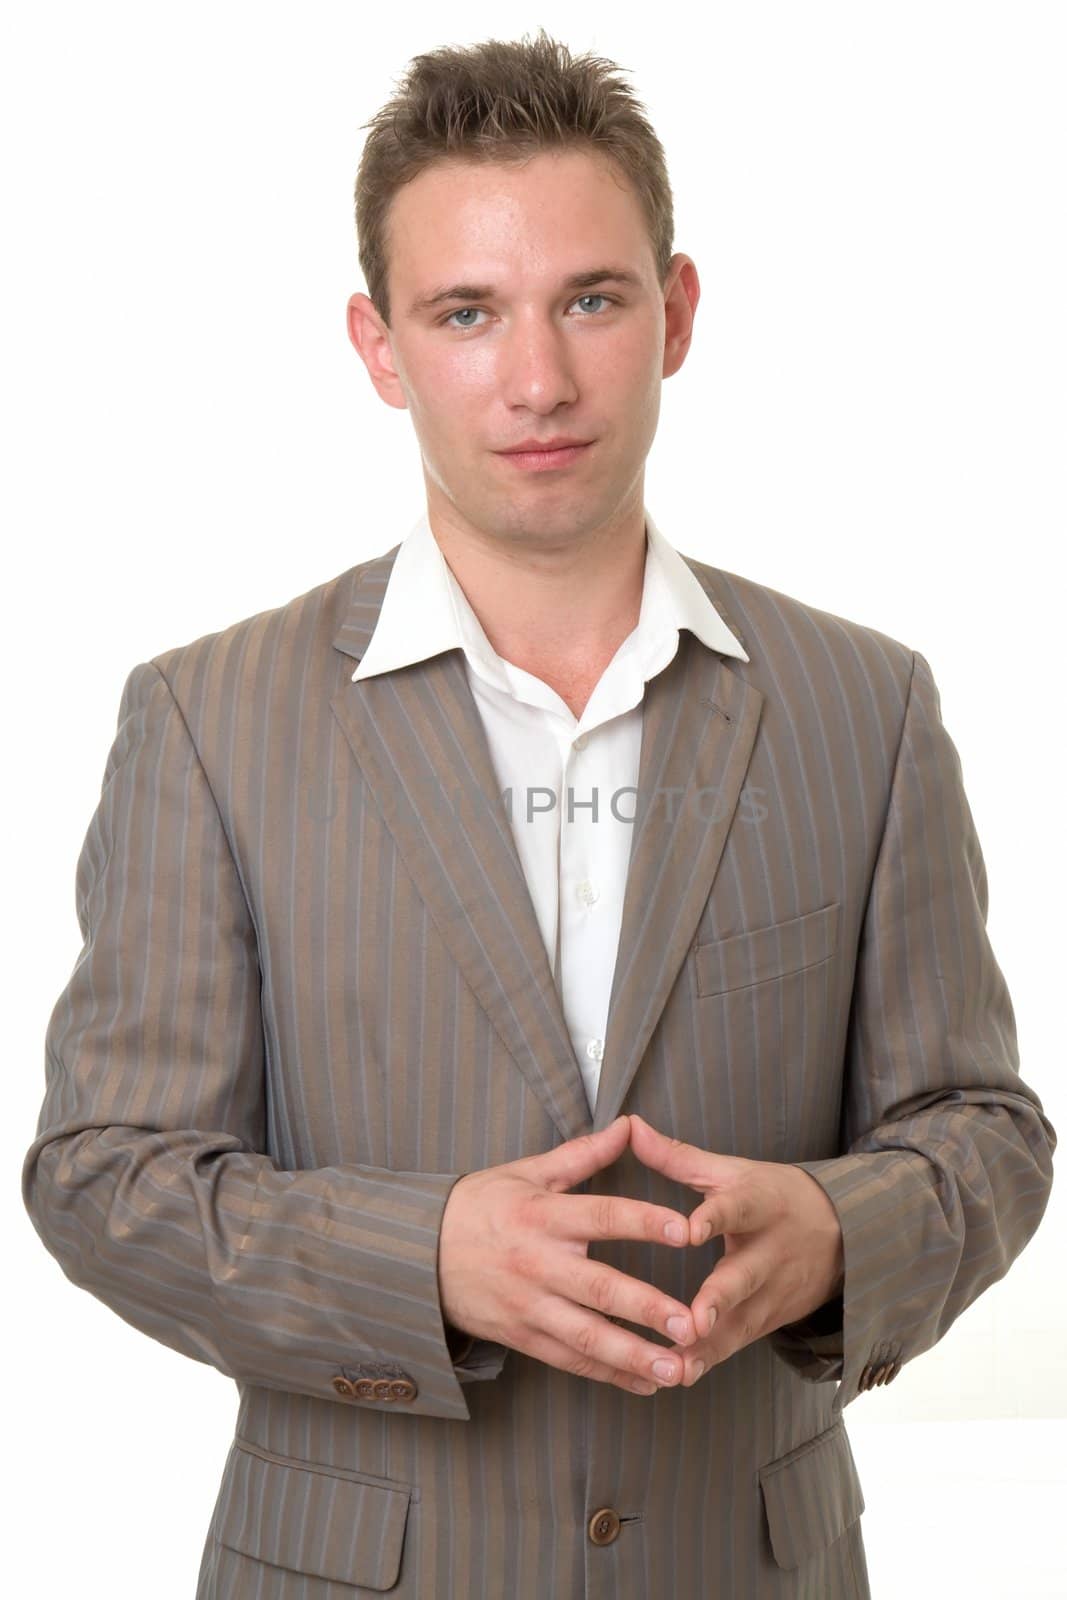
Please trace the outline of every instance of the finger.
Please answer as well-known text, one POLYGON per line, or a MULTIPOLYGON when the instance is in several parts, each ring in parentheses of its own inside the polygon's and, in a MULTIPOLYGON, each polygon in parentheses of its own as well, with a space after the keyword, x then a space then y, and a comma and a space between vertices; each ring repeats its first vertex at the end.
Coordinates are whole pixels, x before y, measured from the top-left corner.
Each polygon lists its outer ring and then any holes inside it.
MULTIPOLYGON (((776 1287, 769 1280, 754 1294, 712 1320, 711 1329, 687 1348, 671 1347, 684 1365, 681 1387, 690 1387, 716 1365, 781 1324, 780 1303, 776 1287)), ((700 1324, 702 1331, 705 1319, 701 1316, 700 1324)))
POLYGON ((510 1165, 522 1175, 543 1187, 559 1192, 572 1188, 618 1159, 629 1141, 629 1117, 625 1113, 605 1129, 569 1140, 551 1150, 519 1158, 510 1165))
POLYGON ((710 1189, 738 1175, 741 1168, 748 1164, 741 1158, 726 1156, 704 1150, 697 1146, 660 1133, 635 1113, 631 1113, 629 1141, 632 1151, 642 1163, 680 1183, 702 1190, 710 1189))
POLYGON ((767 1226, 776 1213, 773 1198, 769 1191, 755 1182, 741 1182, 706 1196, 689 1216, 689 1241, 691 1245, 700 1245, 715 1235, 748 1233, 767 1226))
POLYGON ((696 1341, 688 1347, 670 1346, 669 1351, 678 1357, 683 1363, 683 1374, 679 1387, 690 1387, 704 1375, 717 1358, 713 1352, 711 1342, 707 1337, 696 1341))
MULTIPOLYGON (((689 1244, 690 1226, 687 1214, 668 1207, 623 1196, 605 1195, 540 1196, 553 1231, 560 1237, 587 1242, 592 1240, 629 1239, 685 1247, 689 1244)), ((534 1195, 530 1200, 536 1203, 538 1197, 534 1195)))
POLYGON ((582 1377, 588 1374, 583 1363, 598 1363, 661 1387, 669 1387, 679 1383, 683 1374, 682 1358, 669 1349, 645 1340, 567 1298, 553 1296, 538 1304, 537 1315, 541 1328, 570 1350, 571 1362, 567 1369, 582 1377))
POLYGON ((687 1355, 695 1355, 704 1360, 706 1369, 725 1360, 781 1324, 778 1310, 780 1303, 774 1282, 768 1281, 755 1294, 716 1317, 711 1334, 704 1337, 687 1355))
POLYGON ((767 1287, 775 1273, 777 1261, 768 1251, 751 1246, 747 1246, 722 1257, 695 1296, 692 1305, 693 1318, 698 1336, 709 1335, 728 1313, 735 1311, 767 1287))
MULTIPOLYGON (((653 1286, 604 1263, 597 1262, 584 1256, 570 1259, 561 1271, 554 1265, 542 1280, 545 1286, 564 1298, 599 1312, 606 1318, 620 1318, 643 1327, 655 1329, 681 1346, 688 1346, 696 1336, 693 1315, 689 1305, 662 1292, 653 1286)), ((660 1346, 655 1346, 655 1354, 660 1354, 660 1346)))
POLYGON ((524 1352, 534 1358, 565 1372, 595 1381, 605 1382, 631 1392, 647 1396, 656 1393, 660 1386, 659 1382, 629 1369, 621 1369, 602 1361, 584 1357, 572 1347, 550 1334, 540 1331, 529 1334, 523 1348, 524 1352))

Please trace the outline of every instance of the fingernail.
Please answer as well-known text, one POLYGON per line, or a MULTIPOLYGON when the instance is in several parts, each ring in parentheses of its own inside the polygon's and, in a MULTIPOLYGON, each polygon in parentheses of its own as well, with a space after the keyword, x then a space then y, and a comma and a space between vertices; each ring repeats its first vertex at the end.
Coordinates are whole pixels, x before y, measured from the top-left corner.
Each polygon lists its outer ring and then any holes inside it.
POLYGON ((667 1331, 677 1342, 681 1342, 688 1337, 689 1329, 688 1319, 678 1315, 667 1318, 667 1331))
POLYGON ((670 1222, 665 1227, 665 1236, 671 1241, 677 1243, 684 1243, 686 1236, 685 1232, 680 1224, 676 1222, 670 1222))
POLYGON ((673 1380, 676 1374, 676 1368, 674 1364, 670 1362, 662 1360, 657 1360, 653 1366, 653 1370, 657 1377, 665 1381, 673 1380))
POLYGON ((693 1364, 692 1371, 692 1376, 694 1382, 703 1374, 705 1368, 704 1363, 698 1360, 693 1364))

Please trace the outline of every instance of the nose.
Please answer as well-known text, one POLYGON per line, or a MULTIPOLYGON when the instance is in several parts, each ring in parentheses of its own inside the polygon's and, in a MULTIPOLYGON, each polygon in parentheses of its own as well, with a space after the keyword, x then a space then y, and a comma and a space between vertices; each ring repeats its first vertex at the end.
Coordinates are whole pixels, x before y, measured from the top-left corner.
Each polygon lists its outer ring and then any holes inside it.
POLYGON ((501 350, 501 377, 506 398, 510 404, 548 414, 561 404, 573 403, 579 395, 566 331, 548 318, 532 314, 527 318, 519 318, 505 336, 501 350))

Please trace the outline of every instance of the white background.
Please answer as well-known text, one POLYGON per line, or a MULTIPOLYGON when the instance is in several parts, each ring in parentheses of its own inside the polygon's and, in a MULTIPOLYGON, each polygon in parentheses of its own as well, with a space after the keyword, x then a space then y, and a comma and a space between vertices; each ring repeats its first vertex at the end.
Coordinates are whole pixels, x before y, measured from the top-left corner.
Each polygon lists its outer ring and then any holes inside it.
MULTIPOLYGON (((135 663, 288 599, 395 544, 425 503, 410 417, 380 403, 344 331, 345 299, 360 288, 351 194, 366 121, 417 51, 545 27, 577 52, 592 48, 625 67, 665 146, 677 205, 675 247, 694 257, 703 287, 689 359, 668 383, 646 480, 647 506, 677 549, 893 635, 929 658, 960 759, 990 878, 990 935, 1016 1005, 1023 1074, 1057 1128, 1067 1128, 1063 1072, 1063 593, 1067 239, 1065 235, 1065 8, 1057 3, 712 4, 701 10, 472 3, 460 14, 344 5, 35 3, 5 9, 0 54, 3 173, 4 711, 9 762, 3 798, 8 849, 5 1157, 7 1510, 6 1570, 20 1596, 145 1596, 190 1599, 237 1405, 230 1380, 151 1341, 63 1278, 22 1211, 17 1178, 43 1093, 43 1031, 80 948, 73 898, 75 861, 96 802, 125 677, 135 663)), ((874 1599, 1067 1595, 1054 1499, 1062 1499, 1067 1421, 1064 1194, 1057 1188, 1034 1242, 931 1351, 847 1410, 867 1506, 863 1521, 874 1599)))

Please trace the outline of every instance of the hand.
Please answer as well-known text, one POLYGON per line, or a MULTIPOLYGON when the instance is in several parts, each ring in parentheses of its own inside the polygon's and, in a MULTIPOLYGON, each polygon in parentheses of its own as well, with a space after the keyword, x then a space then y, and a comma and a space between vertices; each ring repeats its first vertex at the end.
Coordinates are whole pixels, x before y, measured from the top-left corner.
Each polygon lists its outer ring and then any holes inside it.
POLYGON ((690 1386, 712 1365, 773 1330, 806 1316, 842 1291, 844 1280, 843 1240, 835 1208, 822 1187, 801 1167, 711 1153, 660 1133, 634 1113, 630 1118, 630 1149, 644 1165, 702 1192, 705 1198, 690 1215, 690 1243, 697 1246, 718 1233, 724 1237, 725 1251, 691 1303, 698 1339, 672 1348, 684 1361, 683 1386, 690 1386))
MULTIPOLYGON (((457 1330, 506 1345, 571 1374, 606 1382, 635 1393, 652 1394, 663 1382, 652 1366, 667 1356, 663 1344, 644 1340, 607 1319, 613 1316, 660 1331, 683 1347, 696 1336, 690 1307, 650 1285, 587 1256, 591 1239, 637 1239, 686 1248, 691 1226, 685 1213, 634 1199, 600 1195, 569 1195, 564 1192, 616 1161, 628 1146, 629 1120, 623 1115, 609 1128, 565 1142, 546 1153, 463 1175, 451 1189, 443 1214, 439 1242, 438 1271, 442 1316, 457 1330)), ((681 1362, 674 1361, 674 1383, 682 1377, 681 1362)))

